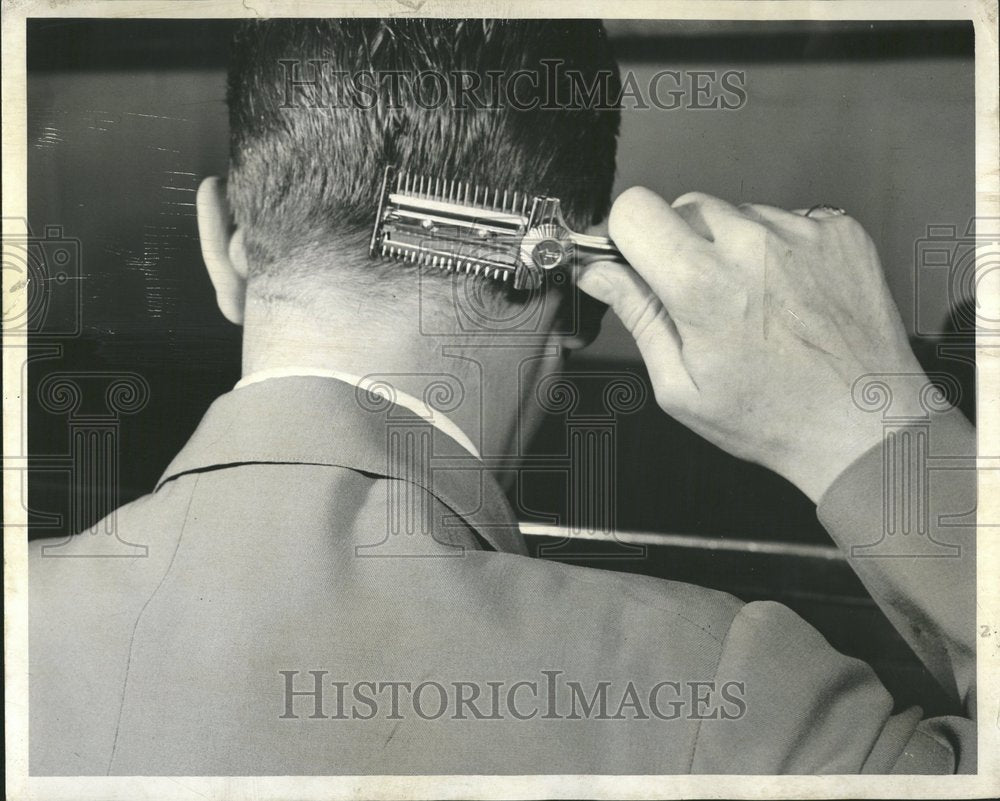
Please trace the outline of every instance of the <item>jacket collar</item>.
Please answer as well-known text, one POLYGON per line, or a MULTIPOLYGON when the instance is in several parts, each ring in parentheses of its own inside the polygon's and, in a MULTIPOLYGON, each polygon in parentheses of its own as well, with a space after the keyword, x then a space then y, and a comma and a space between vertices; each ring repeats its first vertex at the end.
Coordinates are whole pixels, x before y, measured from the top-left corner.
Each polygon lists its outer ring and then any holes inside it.
POLYGON ((337 466, 414 483, 431 493, 498 551, 526 554, 525 544, 508 501, 489 469, 454 440, 411 411, 342 382, 324 377, 299 376, 268 379, 224 394, 211 405, 188 443, 170 464, 155 488, 183 474, 227 466, 255 463, 292 463, 337 466))

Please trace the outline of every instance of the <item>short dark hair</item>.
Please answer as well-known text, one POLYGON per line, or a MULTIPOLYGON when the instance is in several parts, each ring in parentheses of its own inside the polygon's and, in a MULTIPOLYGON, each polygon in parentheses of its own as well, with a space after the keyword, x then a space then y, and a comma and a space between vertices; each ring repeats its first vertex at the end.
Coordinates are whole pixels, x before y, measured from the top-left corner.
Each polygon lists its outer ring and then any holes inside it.
POLYGON ((297 252, 347 240, 362 256, 373 222, 384 165, 397 164, 412 172, 478 182, 487 186, 560 197, 570 225, 582 229, 606 216, 610 203, 620 111, 612 100, 620 90, 619 72, 602 24, 594 20, 409 19, 284 19, 246 22, 239 27, 232 45, 228 82, 231 158, 228 192, 236 223, 243 227, 251 269, 267 275, 272 265, 294 259, 297 252), (421 102, 418 81, 374 81, 370 77, 405 72, 408 77, 431 71, 449 76, 464 72, 484 81, 526 70, 539 77, 517 83, 514 102, 473 102, 457 96, 454 80, 440 87, 448 93, 444 103, 421 102), (582 103, 552 102, 543 61, 559 61, 558 90, 567 98, 572 78, 599 89, 582 103), (356 74, 368 85, 358 93, 356 74))

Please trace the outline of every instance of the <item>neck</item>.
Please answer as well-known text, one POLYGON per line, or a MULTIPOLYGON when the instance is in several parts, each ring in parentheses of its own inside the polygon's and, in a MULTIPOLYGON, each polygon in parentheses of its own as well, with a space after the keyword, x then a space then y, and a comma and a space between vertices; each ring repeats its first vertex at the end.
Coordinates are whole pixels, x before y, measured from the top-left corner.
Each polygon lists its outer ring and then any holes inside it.
POLYGON ((446 414, 478 448, 484 457, 512 455, 519 439, 527 435, 522 415, 521 382, 513 378, 528 364, 530 374, 542 369, 538 344, 529 348, 533 353, 465 335, 431 336, 421 331, 419 303, 397 298, 374 309, 371 300, 341 297, 320 302, 298 303, 262 300, 248 292, 244 315, 243 376, 270 369, 334 370, 384 382, 429 404, 431 408, 446 414))
POLYGON ((244 312, 243 375, 267 369, 297 367, 338 370, 363 376, 377 372, 403 373, 426 367, 435 359, 434 343, 419 335, 419 326, 403 308, 391 321, 384 315, 366 313, 372 306, 361 301, 346 304, 344 299, 332 302, 328 309, 322 303, 301 304, 279 301, 263 301, 249 294, 244 312))

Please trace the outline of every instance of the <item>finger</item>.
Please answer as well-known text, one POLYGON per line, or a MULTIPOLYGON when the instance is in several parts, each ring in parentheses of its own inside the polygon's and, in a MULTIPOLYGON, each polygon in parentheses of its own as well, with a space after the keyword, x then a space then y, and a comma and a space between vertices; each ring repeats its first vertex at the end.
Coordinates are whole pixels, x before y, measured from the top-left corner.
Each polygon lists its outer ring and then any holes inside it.
POLYGON ((736 220, 745 219, 738 209, 724 200, 702 192, 689 192, 677 198, 671 205, 695 231, 710 242, 714 242, 718 238, 719 230, 726 230, 736 220))
POLYGON ((756 203, 743 203, 737 207, 739 211, 749 218, 757 221, 764 222, 800 221, 805 216, 808 209, 790 211, 782 208, 766 204, 756 203))
POLYGON ((811 228, 817 221, 813 216, 807 216, 808 209, 797 209, 791 211, 770 205, 754 203, 744 203, 737 208, 746 218, 763 225, 774 231, 782 231, 801 230, 811 228))
POLYGON ((806 209, 796 209, 791 212, 794 214, 816 220, 845 215, 845 210, 838 207, 823 205, 817 205, 806 209))
POLYGON ((584 292, 609 306, 636 342, 650 375, 660 406, 675 405, 696 389, 683 360, 682 352, 683 340, 669 313, 656 294, 636 271, 627 265, 616 262, 594 262, 582 268, 577 280, 577 286, 584 292))
POLYGON ((689 284, 693 275, 711 252, 712 244, 697 233, 672 206, 656 193, 642 187, 633 187, 618 197, 611 209, 608 222, 610 236, 631 265, 660 297, 668 300, 684 297, 684 286, 689 284))

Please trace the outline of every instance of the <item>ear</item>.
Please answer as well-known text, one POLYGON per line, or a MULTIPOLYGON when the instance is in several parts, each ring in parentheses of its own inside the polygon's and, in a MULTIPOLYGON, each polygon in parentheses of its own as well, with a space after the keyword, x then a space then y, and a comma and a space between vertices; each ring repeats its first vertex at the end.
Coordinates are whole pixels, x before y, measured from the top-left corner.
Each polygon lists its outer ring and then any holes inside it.
MULTIPOLYGON (((572 306, 575 310, 575 320, 568 320, 568 328, 575 329, 572 334, 561 334, 559 344, 566 350, 578 350, 586 347, 592 343, 599 333, 603 318, 609 307, 585 293, 579 290, 575 286, 571 290, 575 296, 571 301, 567 298, 567 306, 572 306)), ((584 232, 590 235, 607 236, 607 219, 591 226, 584 232)))
POLYGON ((216 177, 209 177, 202 182, 197 193, 197 216, 202 255, 211 281, 215 289, 217 303, 222 314, 233 323, 241 325, 243 321, 248 267, 243 242, 243 235, 240 229, 233 230, 230 212, 226 198, 224 181, 216 177))

